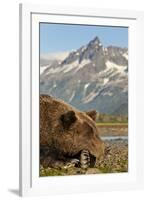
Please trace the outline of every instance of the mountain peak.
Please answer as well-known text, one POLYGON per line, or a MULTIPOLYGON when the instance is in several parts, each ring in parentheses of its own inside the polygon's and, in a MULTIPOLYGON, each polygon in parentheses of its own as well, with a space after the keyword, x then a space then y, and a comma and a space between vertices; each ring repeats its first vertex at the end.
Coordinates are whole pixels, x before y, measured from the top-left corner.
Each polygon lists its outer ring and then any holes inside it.
POLYGON ((97 37, 93 37, 95 38, 91 40, 88 45, 89 47, 93 47, 96 46, 101 47, 102 45, 100 40, 99 37, 95 36, 97 37))
POLYGON ((99 41, 100 43, 100 40, 97 35, 96 37, 94 37, 93 41, 99 41))
POLYGON ((91 41, 90 43, 101 44, 100 40, 97 36, 92 40, 91 41))

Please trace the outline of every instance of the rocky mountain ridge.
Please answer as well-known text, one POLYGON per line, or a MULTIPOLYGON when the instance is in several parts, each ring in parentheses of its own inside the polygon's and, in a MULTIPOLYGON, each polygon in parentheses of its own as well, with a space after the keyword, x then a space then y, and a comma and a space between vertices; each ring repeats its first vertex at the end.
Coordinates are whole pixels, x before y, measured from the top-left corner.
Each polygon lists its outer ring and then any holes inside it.
POLYGON ((104 47, 98 37, 97 36, 86 45, 81 47, 75 51, 70 52, 65 59, 58 61, 52 62, 45 66, 41 65, 40 68, 40 94, 48 94, 60 98, 81 110, 95 109, 99 112, 110 114, 123 115, 128 115, 128 48, 114 47, 115 46, 104 47))

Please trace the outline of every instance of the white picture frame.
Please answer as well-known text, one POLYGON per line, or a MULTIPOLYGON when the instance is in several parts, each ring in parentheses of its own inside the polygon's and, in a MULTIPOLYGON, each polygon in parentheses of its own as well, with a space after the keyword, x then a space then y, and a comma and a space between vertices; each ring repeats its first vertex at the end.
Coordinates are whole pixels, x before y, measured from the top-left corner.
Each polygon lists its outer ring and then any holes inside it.
POLYGON ((117 190, 139 189, 143 187, 143 116, 143 90, 143 13, 135 11, 115 10, 109 10, 93 8, 65 7, 54 7, 46 5, 38 5, 20 4, 20 149, 20 164, 19 162, 20 178, 20 195, 23 196, 42 195, 80 193, 117 190), (129 29, 129 168, 128 173, 91 175, 58 177, 39 177, 39 37, 39 22, 47 22, 83 24, 108 25, 115 26, 127 26, 129 29))

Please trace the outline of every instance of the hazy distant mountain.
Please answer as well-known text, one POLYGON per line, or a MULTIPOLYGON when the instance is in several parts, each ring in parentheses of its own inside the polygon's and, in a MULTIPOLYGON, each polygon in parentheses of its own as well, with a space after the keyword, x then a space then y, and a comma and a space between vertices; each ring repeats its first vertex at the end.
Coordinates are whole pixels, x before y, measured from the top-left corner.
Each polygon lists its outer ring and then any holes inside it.
POLYGON ((42 73, 47 67, 51 66, 53 67, 54 65, 54 67, 61 63, 63 59, 64 60, 66 58, 69 53, 70 52, 57 52, 59 53, 55 53, 41 54, 40 57, 40 72, 42 73))
POLYGON ((48 94, 62 99, 76 107, 82 110, 87 110, 95 108, 97 111, 110 114, 119 114, 128 115, 128 48, 114 47, 115 46, 104 47, 97 36, 93 39, 86 45, 81 47, 75 51, 73 51, 70 53, 63 59, 59 61, 56 59, 52 59, 52 61, 45 65, 41 64, 40 77, 40 94, 48 94))

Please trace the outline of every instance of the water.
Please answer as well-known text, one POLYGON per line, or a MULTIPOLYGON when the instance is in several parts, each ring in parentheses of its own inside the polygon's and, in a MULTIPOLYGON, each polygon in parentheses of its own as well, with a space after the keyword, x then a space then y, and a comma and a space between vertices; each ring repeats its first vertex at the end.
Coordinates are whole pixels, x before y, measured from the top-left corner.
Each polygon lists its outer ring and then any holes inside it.
POLYGON ((128 140, 128 136, 101 136, 101 139, 105 141, 106 140, 110 141, 113 140, 111 141, 120 140, 128 140))

